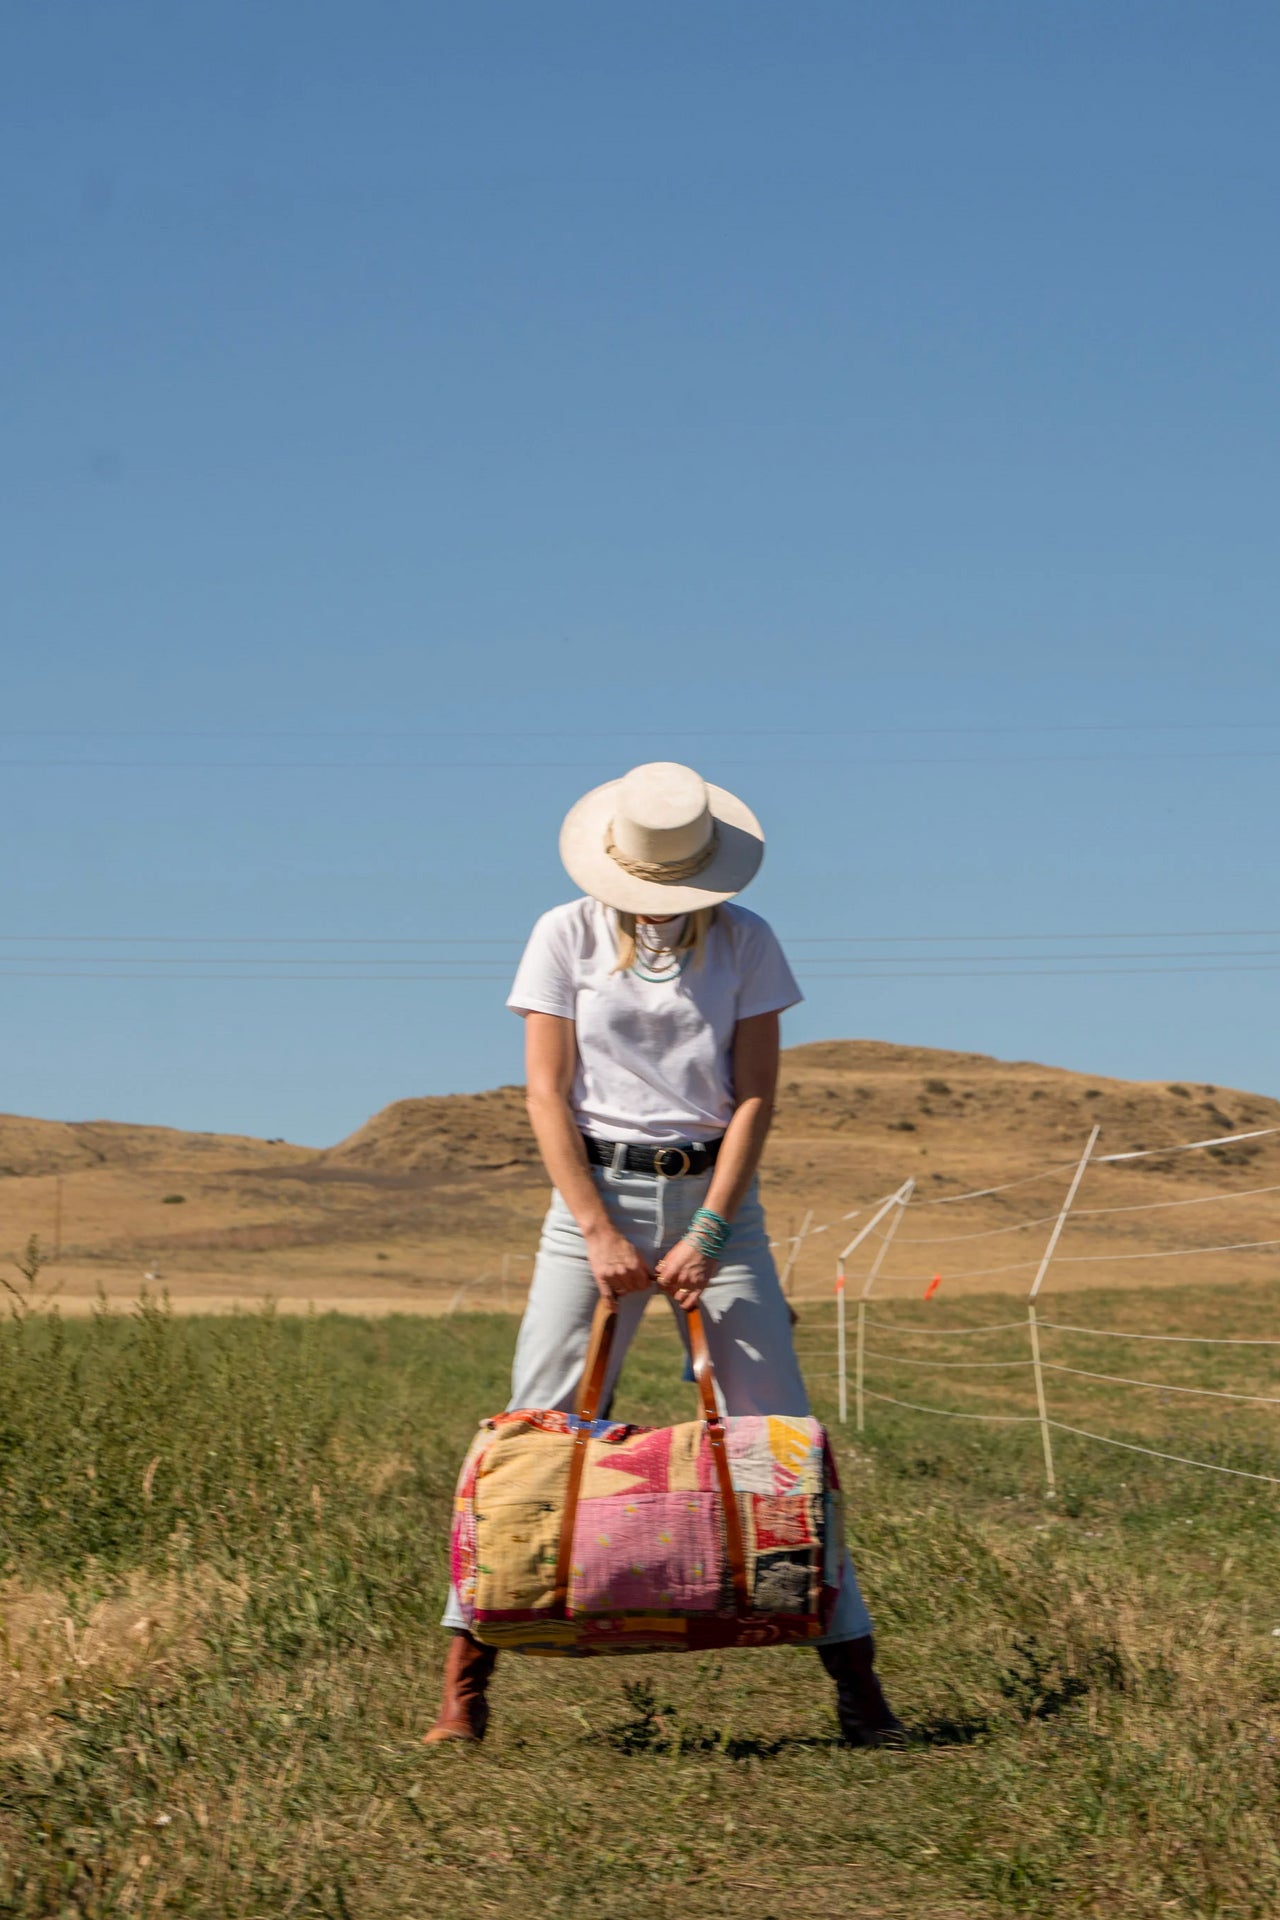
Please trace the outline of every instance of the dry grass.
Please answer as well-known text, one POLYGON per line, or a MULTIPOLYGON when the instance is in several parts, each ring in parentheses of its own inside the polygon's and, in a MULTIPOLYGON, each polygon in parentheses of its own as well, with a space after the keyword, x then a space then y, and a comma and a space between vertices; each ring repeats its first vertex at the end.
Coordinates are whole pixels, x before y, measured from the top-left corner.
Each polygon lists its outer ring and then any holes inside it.
POLYGON ((112 1584, 109 1592, 97 1596, 7 1581, 0 1589, 0 1756, 14 1757, 21 1751, 38 1752, 48 1758, 62 1730, 61 1706, 88 1687, 114 1692, 122 1688, 170 1684, 203 1656, 205 1627, 214 1612, 235 1614, 243 1609, 245 1594, 209 1568, 185 1575, 159 1579, 135 1570, 112 1584))

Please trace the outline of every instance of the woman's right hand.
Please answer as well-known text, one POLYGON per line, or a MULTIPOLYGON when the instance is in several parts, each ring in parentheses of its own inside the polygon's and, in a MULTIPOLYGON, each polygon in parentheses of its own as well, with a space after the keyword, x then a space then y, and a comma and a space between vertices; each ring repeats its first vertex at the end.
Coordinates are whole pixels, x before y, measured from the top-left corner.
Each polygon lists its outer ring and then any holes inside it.
POLYGON ((609 1222, 584 1234, 588 1258, 597 1289, 602 1299, 611 1304, 628 1293, 646 1290, 654 1284, 653 1272, 637 1248, 609 1222))

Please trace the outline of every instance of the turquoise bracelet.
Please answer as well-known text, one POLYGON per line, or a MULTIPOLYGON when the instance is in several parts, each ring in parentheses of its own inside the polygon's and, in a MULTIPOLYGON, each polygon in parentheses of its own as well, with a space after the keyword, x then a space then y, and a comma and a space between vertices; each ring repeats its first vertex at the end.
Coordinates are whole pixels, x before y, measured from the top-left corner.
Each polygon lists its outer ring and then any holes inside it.
POLYGON ((693 1216, 686 1236, 709 1258, 717 1258, 728 1242, 731 1232, 730 1223, 711 1209, 699 1208, 693 1216))

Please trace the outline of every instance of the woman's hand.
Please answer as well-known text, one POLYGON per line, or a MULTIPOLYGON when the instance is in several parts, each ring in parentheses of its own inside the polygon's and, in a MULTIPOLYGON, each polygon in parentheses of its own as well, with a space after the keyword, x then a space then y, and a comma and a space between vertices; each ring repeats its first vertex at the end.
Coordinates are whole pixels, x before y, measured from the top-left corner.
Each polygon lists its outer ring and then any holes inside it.
POLYGON ((656 1275, 659 1285, 685 1310, 697 1304, 714 1273, 717 1263, 708 1257, 694 1242, 686 1238, 678 1242, 659 1262, 656 1275))
POLYGON ((597 1289, 602 1299, 612 1305, 625 1294, 648 1289, 654 1283, 654 1274, 637 1248, 609 1222, 585 1233, 586 1250, 597 1289))

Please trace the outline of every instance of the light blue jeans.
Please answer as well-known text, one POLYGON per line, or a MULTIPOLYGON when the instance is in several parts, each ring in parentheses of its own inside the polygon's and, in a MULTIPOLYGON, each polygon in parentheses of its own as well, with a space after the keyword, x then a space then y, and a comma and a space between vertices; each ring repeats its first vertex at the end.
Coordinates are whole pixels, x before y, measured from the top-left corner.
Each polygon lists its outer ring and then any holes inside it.
MULTIPOLYGON (((728 1243, 702 1301, 703 1319, 722 1411, 729 1415, 805 1416, 811 1410, 791 1338, 790 1315, 779 1284, 755 1181, 734 1219, 728 1243)), ((517 1341, 509 1406, 573 1411, 598 1296, 582 1235, 561 1195, 555 1190, 543 1226, 528 1302, 517 1341)), ((682 1238, 696 1209, 705 1203, 711 1173, 672 1179, 592 1168, 612 1221, 654 1263, 682 1238)), ((846 1552, 836 1608, 823 1645, 862 1637, 873 1630, 851 1560, 846 1552)), ((628 1348, 647 1305, 658 1289, 623 1296, 603 1401, 607 1407, 628 1348)), ((451 1628, 466 1625, 451 1590, 443 1624, 451 1628)))

